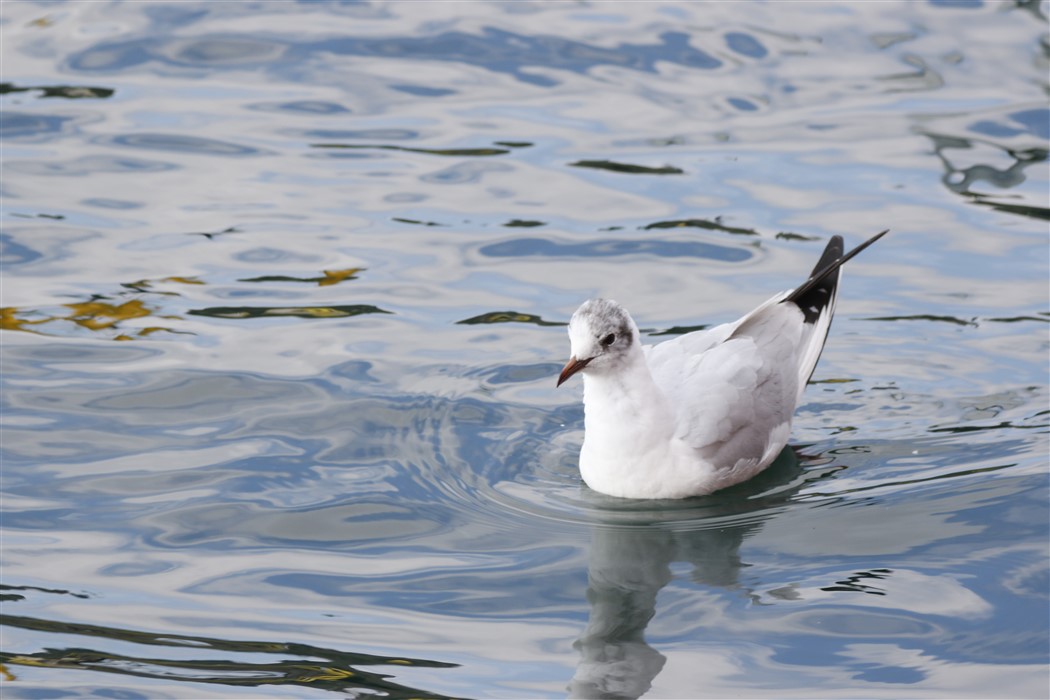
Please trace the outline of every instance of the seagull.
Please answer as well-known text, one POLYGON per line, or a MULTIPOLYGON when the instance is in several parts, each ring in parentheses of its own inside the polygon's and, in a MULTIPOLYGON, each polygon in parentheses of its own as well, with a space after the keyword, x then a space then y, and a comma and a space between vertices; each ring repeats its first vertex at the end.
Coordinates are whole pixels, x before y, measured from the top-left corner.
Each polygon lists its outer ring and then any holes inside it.
POLYGON ((795 289, 779 293, 734 322, 683 335, 655 345, 642 345, 637 325, 627 311, 614 300, 588 299, 573 315, 568 327, 571 356, 558 377, 557 387, 579 372, 584 383, 585 436, 578 462, 582 478, 591 489, 612 496, 641 499, 676 499, 705 495, 752 478, 775 460, 788 441, 794 411, 824 347, 834 311, 842 265, 887 233, 882 231, 844 255, 842 236, 833 235, 808 279, 795 289))

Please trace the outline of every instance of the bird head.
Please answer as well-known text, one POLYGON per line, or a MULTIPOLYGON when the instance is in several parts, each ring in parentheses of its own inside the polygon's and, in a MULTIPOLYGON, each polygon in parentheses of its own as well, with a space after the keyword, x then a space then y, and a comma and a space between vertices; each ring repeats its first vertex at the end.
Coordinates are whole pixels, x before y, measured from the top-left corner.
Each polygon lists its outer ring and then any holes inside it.
POLYGON ((589 373, 599 373, 608 371, 625 363, 633 349, 638 347, 640 338, 637 326, 626 310, 613 300, 593 299, 582 304, 573 315, 568 326, 571 357, 559 375, 557 387, 574 374, 585 370, 589 373))

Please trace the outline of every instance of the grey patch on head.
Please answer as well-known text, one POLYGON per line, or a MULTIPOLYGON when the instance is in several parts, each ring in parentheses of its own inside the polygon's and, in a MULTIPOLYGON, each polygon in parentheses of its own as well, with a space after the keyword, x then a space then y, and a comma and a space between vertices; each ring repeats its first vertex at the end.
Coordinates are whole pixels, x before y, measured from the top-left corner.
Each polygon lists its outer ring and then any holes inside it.
POLYGON ((604 299, 593 299, 585 302, 574 315, 574 320, 578 317, 587 319, 589 325, 596 338, 600 341, 610 334, 614 334, 617 340, 612 347, 628 347, 633 341, 632 322, 626 310, 615 301, 604 299))

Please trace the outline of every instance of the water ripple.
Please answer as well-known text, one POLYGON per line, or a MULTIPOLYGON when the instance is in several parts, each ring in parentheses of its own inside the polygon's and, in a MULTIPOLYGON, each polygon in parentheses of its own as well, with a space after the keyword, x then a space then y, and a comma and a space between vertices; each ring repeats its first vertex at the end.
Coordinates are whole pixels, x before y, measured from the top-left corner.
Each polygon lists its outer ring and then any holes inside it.
POLYGON ((97 144, 112 145, 148 150, 230 157, 254 156, 264 153, 262 150, 239 144, 213 139, 174 133, 137 133, 94 138, 97 144))
POLYGON ((527 71, 527 67, 538 66, 582 73, 602 65, 618 66, 646 72, 655 72, 657 63, 666 61, 688 67, 709 70, 720 68, 722 62, 708 53, 692 46, 687 34, 671 30, 660 35, 658 43, 644 44, 625 43, 609 48, 552 36, 531 36, 486 26, 477 34, 454 31, 431 36, 409 37, 342 37, 317 41, 263 40, 256 36, 236 35, 214 35, 187 41, 139 39, 101 43, 69 56, 66 62, 70 70, 84 72, 126 70, 152 61, 181 66, 206 66, 212 68, 240 67, 270 63, 278 60, 301 61, 312 55, 324 54, 375 57, 399 56, 413 59, 465 63, 512 75, 522 82, 540 86, 558 85, 555 79, 527 71))
POLYGON ((336 695, 430 697, 651 696, 916 697, 1037 697, 1046 690, 1047 455, 1045 191, 1048 142, 1045 3, 468 3, 453 17, 438 3, 305 3, 4 3, 4 178, 2 424, 6 638, 4 693, 146 697, 336 695), (850 266, 827 348, 794 422, 792 447, 759 479, 713 496, 670 503, 611 499, 587 490, 576 465, 584 428, 579 385, 553 389, 566 346, 563 322, 584 297, 603 295, 626 301, 647 335, 677 334, 731 320, 804 275, 831 234, 855 238, 875 225, 894 229, 884 248, 850 266))
POLYGON ((676 258, 690 257, 711 259, 726 262, 740 262, 752 258, 752 253, 744 249, 696 241, 676 241, 664 239, 603 239, 580 243, 574 243, 542 238, 516 238, 481 246, 478 251, 486 257, 525 257, 530 256, 553 257, 572 257, 591 258, 650 255, 659 257, 676 258))

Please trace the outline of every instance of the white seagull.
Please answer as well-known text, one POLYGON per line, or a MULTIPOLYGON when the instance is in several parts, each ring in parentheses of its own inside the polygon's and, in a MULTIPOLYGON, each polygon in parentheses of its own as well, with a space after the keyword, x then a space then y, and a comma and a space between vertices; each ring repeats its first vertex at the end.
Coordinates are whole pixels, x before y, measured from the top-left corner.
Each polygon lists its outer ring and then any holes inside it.
POLYGON ((834 311, 841 266, 885 234, 885 230, 843 255, 843 238, 834 235, 807 281, 795 289, 777 294, 735 322, 688 334, 651 346, 641 344, 639 330, 628 312, 613 300, 589 299, 573 315, 568 328, 572 355, 558 377, 558 387, 575 373, 582 373, 584 382, 585 435, 579 462, 582 478, 594 491, 625 498, 672 499, 704 495, 751 478, 773 462, 788 441, 793 414, 823 349, 834 311))

